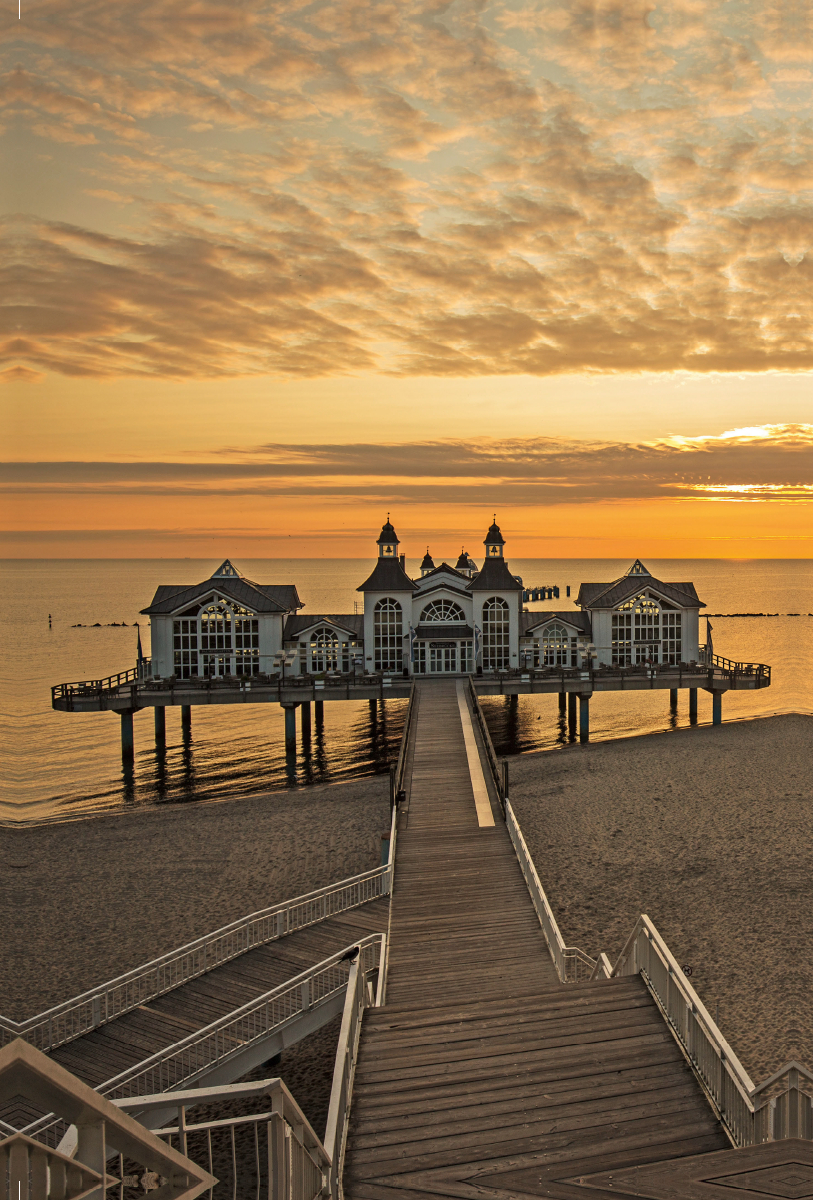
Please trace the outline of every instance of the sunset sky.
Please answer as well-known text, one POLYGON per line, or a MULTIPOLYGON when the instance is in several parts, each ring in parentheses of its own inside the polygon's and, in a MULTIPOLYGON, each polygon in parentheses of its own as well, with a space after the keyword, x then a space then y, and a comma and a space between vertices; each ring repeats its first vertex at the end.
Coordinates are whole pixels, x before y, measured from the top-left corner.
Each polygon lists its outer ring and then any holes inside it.
POLYGON ((809 6, 783 1, 492 0, 315 0, 27 0, 5 5, 3 31, 3 453, 1 554, 11 557, 366 556, 388 510, 411 557, 426 544, 476 551, 495 510, 515 556, 808 557, 813 553, 813 284, 809 254, 813 224, 813 19, 809 6))

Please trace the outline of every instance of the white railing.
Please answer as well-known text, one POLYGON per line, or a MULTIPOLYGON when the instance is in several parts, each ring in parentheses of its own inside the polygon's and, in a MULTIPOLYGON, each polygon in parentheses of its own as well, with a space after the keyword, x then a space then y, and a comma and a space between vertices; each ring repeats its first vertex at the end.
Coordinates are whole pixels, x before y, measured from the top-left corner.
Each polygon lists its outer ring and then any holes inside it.
POLYGON ((391 862, 361 874, 248 915, 19 1024, 0 1015, 0 1046, 20 1036, 44 1052, 80 1037, 93 1029, 228 962, 252 949, 274 941, 286 935, 388 894, 390 894, 391 862))
MULTIPOLYGON (((324 1005, 347 987, 354 950, 358 951, 359 969, 366 974, 379 966, 386 939, 385 934, 373 934, 335 954, 259 997, 101 1084, 95 1090, 110 1100, 175 1090, 235 1058, 243 1055, 247 1048, 269 1038, 302 1015, 324 1005)), ((56 1144, 65 1132, 49 1113, 20 1132, 56 1144)))
MULTIPOLYGON (((266 1196, 271 1200, 312 1200, 328 1191, 331 1177, 331 1157, 283 1082, 277 1078, 252 1083, 180 1091, 116 1102, 126 1111, 177 1108, 177 1123, 156 1130, 156 1135, 214 1176, 216 1167, 222 1172, 217 1184, 208 1189, 209 1199, 247 1193, 241 1173, 251 1169, 256 1175, 256 1200, 266 1196), (187 1124, 186 1109, 226 1101, 258 1099, 267 1097, 266 1111, 187 1124), (231 1179, 223 1178, 221 1163, 230 1173, 231 1179)), ((143 1177, 126 1181, 143 1188, 152 1181, 143 1177)), ((124 1161, 120 1157, 118 1178, 124 1181, 124 1161)), ((123 1200, 123 1182, 119 1189, 119 1200, 123 1200)))
POLYGON ((566 945, 538 876, 532 859, 512 809, 510 801, 506 799, 505 806, 506 825, 533 903, 541 924, 552 957, 561 982, 579 982, 593 978, 598 965, 596 960, 580 949, 566 945))
MULTIPOLYGON (((343 1200, 342 1178, 349 1112, 364 1009, 373 1003, 372 989, 358 963, 353 963, 348 983, 341 1029, 337 1049, 325 1137, 325 1148, 331 1158, 330 1193, 333 1200, 343 1200)), ((383 992, 383 964, 379 976, 375 1004, 380 1005, 383 992)))
POLYGON ((643 913, 639 918, 612 972, 613 977, 641 973, 670 1027, 736 1146, 747 1146, 792 1136, 813 1141, 813 1098, 802 1089, 813 1090, 813 1073, 796 1062, 789 1063, 757 1087, 722 1034, 651 920, 643 913))

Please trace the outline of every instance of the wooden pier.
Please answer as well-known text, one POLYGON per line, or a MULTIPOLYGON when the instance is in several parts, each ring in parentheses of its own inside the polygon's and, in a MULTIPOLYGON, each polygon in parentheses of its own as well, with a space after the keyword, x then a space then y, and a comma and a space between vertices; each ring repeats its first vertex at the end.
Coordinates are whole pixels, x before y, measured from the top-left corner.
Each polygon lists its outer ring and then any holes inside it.
MULTIPOLYGON (((398 833, 397 869, 392 900, 386 1005, 365 1015, 355 1080, 343 1182, 346 1200, 418 1200, 419 1195, 474 1197, 482 1194, 572 1196, 576 1191, 563 1181, 575 1176, 728 1148, 730 1144, 640 977, 561 985, 493 792, 490 797, 493 825, 479 817, 456 683, 419 681, 409 752, 412 779, 398 833)), ((481 759, 480 778, 490 781, 481 759)))

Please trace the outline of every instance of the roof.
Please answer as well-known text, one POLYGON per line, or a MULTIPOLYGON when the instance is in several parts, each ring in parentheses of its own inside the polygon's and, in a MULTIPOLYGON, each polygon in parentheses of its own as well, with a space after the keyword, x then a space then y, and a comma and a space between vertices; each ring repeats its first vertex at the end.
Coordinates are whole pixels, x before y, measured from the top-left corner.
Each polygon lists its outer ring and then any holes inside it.
POLYGON ((387 522, 385 523, 377 540, 377 544, 398 543, 397 534, 388 518, 387 522))
POLYGON ((419 580, 416 585, 421 592, 428 592, 437 587, 447 586, 454 590, 464 592, 468 585, 470 578, 444 562, 438 567, 434 568, 419 580))
POLYGON ((421 563, 420 570, 429 570, 434 569, 435 565, 427 547, 427 551, 421 563))
POLYGON ((283 636, 285 640, 293 640, 297 638, 304 632, 323 624, 329 624, 351 634, 358 639, 363 639, 363 627, 364 619, 362 614, 325 614, 305 616, 297 614, 289 617, 285 622, 283 636))
POLYGON ((157 589, 151 604, 140 612, 146 615, 169 615, 194 604, 214 591, 257 613, 284 613, 303 607, 294 585, 258 584, 244 578, 235 576, 223 577, 213 577, 194 585, 160 585, 157 589))
POLYGON ((415 630, 416 637, 421 640, 444 641, 462 639, 470 639, 474 636, 472 628, 466 624, 455 624, 439 622, 418 625, 415 630))
POLYGON ((587 613, 574 610, 520 613, 519 630, 520 637, 528 635, 555 621, 563 623, 582 631, 585 635, 592 636, 591 620, 587 613))
POLYGON ((575 603, 581 607, 594 608, 613 608, 641 593, 642 589, 649 588, 677 606, 686 608, 705 607, 705 603, 699 600, 694 584, 689 582, 666 582, 658 580, 652 576, 628 575, 607 583, 582 583, 575 603))
POLYGON ((406 574, 399 559, 388 558, 390 559, 378 559, 372 573, 365 582, 355 590, 360 591, 376 591, 387 592, 391 591, 400 592, 417 590, 417 586, 406 574))
POLYGON ((467 584, 467 591, 522 591, 522 584, 510 573, 506 561, 501 558, 486 558, 481 571, 467 584))
POLYGON ((494 544, 505 545, 504 539, 498 526, 495 519, 491 526, 490 526, 483 544, 485 545, 494 544))

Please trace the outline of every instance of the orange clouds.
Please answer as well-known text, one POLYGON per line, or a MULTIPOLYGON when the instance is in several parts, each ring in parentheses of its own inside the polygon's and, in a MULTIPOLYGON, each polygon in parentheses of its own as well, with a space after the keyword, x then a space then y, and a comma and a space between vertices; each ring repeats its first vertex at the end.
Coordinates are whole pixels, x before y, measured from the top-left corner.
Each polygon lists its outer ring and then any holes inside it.
POLYGON ((28 135, 31 160, 44 149, 54 156, 47 218, 32 191, 7 235, 18 248, 4 275, 6 361, 13 367, 87 377, 135 376, 185 378, 256 374, 315 376, 372 370, 407 375, 552 374, 581 371, 810 369, 813 357, 809 248, 813 231, 811 131, 804 118, 813 55, 811 13, 747 0, 724 8, 694 0, 665 4, 562 4, 558 0, 373 3, 147 0, 110 7, 95 0, 41 0, 17 29, 21 66, 7 75, 5 106, 28 135), (71 219, 53 215, 62 195, 71 219))

